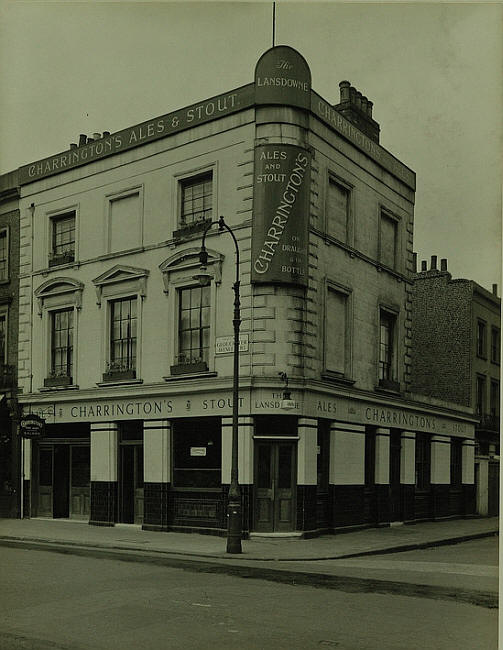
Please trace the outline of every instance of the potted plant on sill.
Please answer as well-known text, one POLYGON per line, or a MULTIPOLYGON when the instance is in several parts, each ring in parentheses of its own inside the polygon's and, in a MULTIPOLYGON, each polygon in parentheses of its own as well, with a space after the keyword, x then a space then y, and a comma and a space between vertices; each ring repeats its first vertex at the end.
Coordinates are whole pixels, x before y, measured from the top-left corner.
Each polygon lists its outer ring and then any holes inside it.
POLYGON ((54 253, 50 256, 49 263, 50 267, 58 265, 61 265, 69 263, 73 263, 75 259, 74 251, 68 251, 63 253, 57 253, 59 254, 54 253))
POLYGON ((170 367, 170 371, 172 375, 176 375, 205 372, 208 370, 208 365, 200 356, 196 357, 192 357, 186 354, 180 354, 178 357, 178 363, 170 367))
POLYGON ((130 364, 124 362, 118 361, 112 361, 107 364, 107 369, 103 375, 103 381, 114 381, 132 379, 136 379, 136 372, 134 368, 132 368, 130 364))
POLYGON ((51 371, 48 377, 44 379, 44 387, 59 387, 68 386, 72 385, 72 378, 67 372, 63 371, 51 371))

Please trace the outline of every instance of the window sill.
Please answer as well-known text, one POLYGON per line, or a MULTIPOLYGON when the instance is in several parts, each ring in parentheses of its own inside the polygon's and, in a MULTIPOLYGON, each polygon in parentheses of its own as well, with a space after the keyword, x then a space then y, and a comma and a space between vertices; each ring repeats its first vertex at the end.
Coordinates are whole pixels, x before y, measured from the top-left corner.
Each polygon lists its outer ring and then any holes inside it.
POLYGON ((217 372, 207 370, 209 371, 201 372, 187 373, 176 375, 164 376, 163 378, 165 382, 174 381, 180 381, 186 379, 202 378, 215 377, 217 376, 217 372))
POLYGON ((392 380, 379 380, 379 385, 375 386, 375 390, 379 392, 391 393, 396 394, 400 394, 400 383, 392 380))
POLYGON ((323 380, 327 380, 331 382, 343 385, 350 386, 354 385, 357 381, 344 375, 329 371, 321 372, 321 377, 323 380))
POLYGON ((70 384, 68 385, 64 385, 46 386, 38 388, 39 392, 49 392, 69 390, 77 390, 79 389, 79 385, 74 384, 70 384))
POLYGON ((126 385, 135 385, 144 383, 142 379, 137 379, 131 378, 133 379, 115 379, 105 380, 105 378, 102 382, 98 382, 95 384, 99 387, 121 386, 126 385))
POLYGON ((66 387, 72 385, 73 381, 71 376, 66 376, 62 375, 64 376, 48 377, 44 379, 44 387, 48 388, 61 387, 66 387))
POLYGON ((198 221, 191 224, 185 225, 180 226, 177 230, 173 231, 172 238, 179 239, 189 237, 194 234, 198 234, 204 231, 207 226, 211 223, 212 219, 207 219, 198 221))
POLYGON ((172 376, 184 375, 191 374, 198 374, 203 373, 208 371, 208 366, 206 362, 202 361, 201 362, 189 363, 180 363, 170 366, 170 372, 172 376))

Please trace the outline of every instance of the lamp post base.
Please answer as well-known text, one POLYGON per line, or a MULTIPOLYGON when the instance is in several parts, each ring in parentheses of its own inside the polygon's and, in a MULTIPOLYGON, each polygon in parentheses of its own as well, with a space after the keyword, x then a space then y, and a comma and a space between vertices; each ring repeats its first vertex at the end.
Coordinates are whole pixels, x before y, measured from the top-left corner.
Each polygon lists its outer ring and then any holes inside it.
POLYGON ((241 541, 242 535, 241 502, 233 500, 228 502, 228 510, 227 512, 228 520, 227 546, 226 551, 227 553, 238 554, 242 553, 241 541))

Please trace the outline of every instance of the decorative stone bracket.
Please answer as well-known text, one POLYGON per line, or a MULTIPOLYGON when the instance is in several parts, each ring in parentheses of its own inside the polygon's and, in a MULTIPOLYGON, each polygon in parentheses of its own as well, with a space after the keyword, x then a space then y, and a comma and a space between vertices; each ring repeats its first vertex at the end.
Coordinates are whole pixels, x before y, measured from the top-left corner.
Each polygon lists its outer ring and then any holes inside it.
POLYGON ((35 295, 38 305, 38 316, 42 317, 45 300, 59 296, 65 296, 68 294, 73 294, 73 302, 76 308, 80 310, 82 306, 82 294, 84 287, 83 283, 68 277, 61 277, 48 280, 35 290, 35 295))

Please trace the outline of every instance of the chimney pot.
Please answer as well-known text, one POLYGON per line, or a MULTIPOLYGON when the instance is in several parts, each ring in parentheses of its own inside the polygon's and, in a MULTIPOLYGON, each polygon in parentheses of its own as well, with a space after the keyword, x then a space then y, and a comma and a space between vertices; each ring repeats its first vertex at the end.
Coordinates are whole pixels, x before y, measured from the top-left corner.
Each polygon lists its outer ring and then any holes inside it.
POLYGON ((70 149, 75 149, 79 146, 75 143, 70 143, 70 149))
POLYGON ((92 137, 87 137, 87 143, 89 143, 94 142, 94 138, 92 137))
POLYGON ((413 272, 416 273, 417 273, 417 254, 415 251, 413 254, 413 272))
POLYGON ((498 285, 496 284, 492 284, 492 291, 493 295, 497 296, 498 294, 498 285))
POLYGON ((355 88, 351 86, 349 90, 351 104, 355 104, 356 100, 356 92, 357 92, 355 88))
POLYGON ((423 272, 427 271, 427 264, 426 260, 423 260, 421 263, 421 271, 423 272))
POLYGON ((340 93, 340 103, 344 102, 349 101, 349 96, 350 82, 346 80, 344 80, 339 83, 340 93))
POLYGON ((436 255, 432 255, 431 258, 431 270, 437 270, 437 257, 436 255))
POLYGON ((85 145, 87 141, 87 137, 86 134, 80 134, 79 137, 79 146, 85 145))
POLYGON ((447 258, 442 258, 440 261, 441 267, 441 271, 447 272, 447 258))
POLYGON ((372 118, 373 101, 368 100, 367 105, 367 112, 368 116, 372 118))
POLYGON ((361 108, 363 112, 367 115, 368 113, 368 98, 362 95, 361 100, 361 108))
POLYGON ((103 131, 103 137, 108 137, 110 135, 110 131, 103 131))
POLYGON ((356 90, 355 97, 355 104, 357 108, 361 110, 362 106, 362 104, 361 100, 362 96, 361 92, 357 91, 356 90))
POLYGON ((99 133, 93 133, 93 139, 95 140, 99 140, 101 138, 101 134, 99 133))

